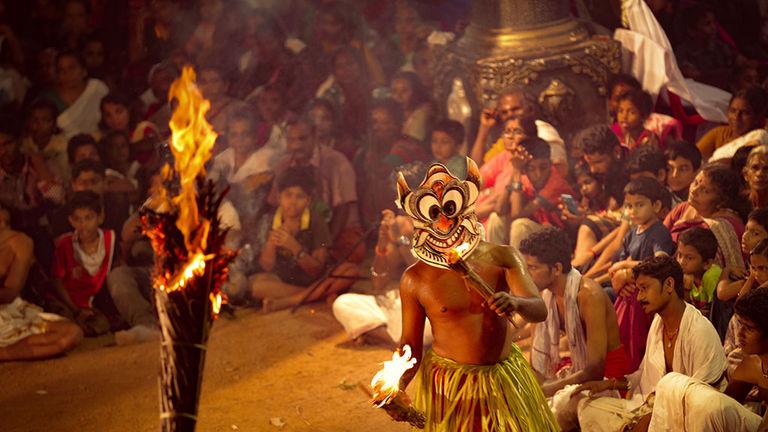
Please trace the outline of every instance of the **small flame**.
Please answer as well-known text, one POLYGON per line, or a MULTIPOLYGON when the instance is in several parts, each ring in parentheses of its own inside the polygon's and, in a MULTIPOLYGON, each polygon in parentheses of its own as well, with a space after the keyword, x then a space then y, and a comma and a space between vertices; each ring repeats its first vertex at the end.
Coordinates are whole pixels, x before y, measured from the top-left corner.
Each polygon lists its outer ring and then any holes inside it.
POLYGON ((212 308, 212 310, 214 317, 218 315, 220 311, 222 304, 222 298, 221 293, 216 293, 215 296, 213 292, 212 294, 211 292, 210 297, 212 308))
POLYGON ((454 264, 461 260, 461 254, 465 252, 470 249, 470 244, 465 242, 451 249, 448 253, 447 260, 449 264, 454 264))
POLYGON ((390 401, 390 399, 397 395, 399 388, 399 383, 401 378, 404 373, 415 365, 417 361, 415 358, 411 358, 411 349, 409 345, 405 345, 402 349, 402 356, 396 350, 392 356, 392 360, 383 362, 383 367, 373 378, 370 385, 373 389, 373 400, 377 407, 381 407, 390 401))

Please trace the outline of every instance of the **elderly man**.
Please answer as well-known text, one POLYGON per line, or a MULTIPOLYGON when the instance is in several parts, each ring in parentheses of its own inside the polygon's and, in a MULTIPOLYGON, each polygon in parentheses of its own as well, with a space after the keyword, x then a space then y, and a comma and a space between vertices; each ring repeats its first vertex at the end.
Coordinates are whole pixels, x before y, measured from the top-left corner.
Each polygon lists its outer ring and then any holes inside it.
MULTIPOLYGON (((504 144, 502 140, 498 138, 499 132, 494 133, 496 127, 503 127, 510 118, 524 118, 531 117, 535 118, 537 105, 521 88, 512 88, 499 95, 495 108, 486 109, 481 114, 480 124, 475 142, 471 150, 470 156, 473 160, 487 162, 500 155, 505 153, 504 144), (486 152, 486 146, 489 140, 493 141, 492 146, 486 152)), ((535 123, 538 133, 538 137, 548 142, 551 148, 551 159, 553 164, 564 177, 568 174, 568 166, 564 142, 555 128, 551 124, 536 118, 535 123)))

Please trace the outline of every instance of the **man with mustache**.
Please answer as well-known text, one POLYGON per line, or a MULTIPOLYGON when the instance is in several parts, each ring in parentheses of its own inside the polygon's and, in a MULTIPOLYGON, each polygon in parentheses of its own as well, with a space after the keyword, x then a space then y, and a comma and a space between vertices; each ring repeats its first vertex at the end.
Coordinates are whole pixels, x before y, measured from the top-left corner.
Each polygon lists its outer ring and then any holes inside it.
POLYGON ((593 395, 600 393, 608 397, 586 399, 579 403, 579 423, 582 430, 597 431, 619 431, 627 427, 635 431, 656 430, 679 430, 671 426, 675 419, 669 413, 676 401, 656 396, 656 386, 667 373, 674 372, 694 378, 721 390, 726 386, 725 373, 727 362, 720 340, 712 324, 694 307, 683 300, 683 270, 673 257, 663 255, 646 259, 632 269, 639 301, 646 313, 655 315, 648 335, 645 354, 638 370, 622 379, 615 379, 586 382, 573 391, 573 395, 585 391, 593 395), (628 399, 619 399, 617 391, 627 391, 628 399))

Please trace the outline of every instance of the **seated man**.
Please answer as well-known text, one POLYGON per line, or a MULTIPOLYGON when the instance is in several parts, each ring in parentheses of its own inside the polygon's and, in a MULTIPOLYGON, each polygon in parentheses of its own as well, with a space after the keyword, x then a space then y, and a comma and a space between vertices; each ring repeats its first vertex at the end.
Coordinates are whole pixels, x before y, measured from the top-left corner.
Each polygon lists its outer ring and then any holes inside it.
POLYGON ((10 213, 5 209, 0 207, 0 280, 2 284, 0 288, 0 361, 41 359, 55 356, 75 348, 82 341, 83 334, 77 325, 59 316, 42 312, 39 308, 21 299, 19 295, 27 280, 28 272, 34 260, 32 240, 25 235, 10 228, 10 213))
POLYGON ((655 314, 647 339, 646 351, 638 370, 625 378, 586 382, 576 388, 572 394, 577 394, 585 390, 594 395, 611 390, 627 390, 632 397, 622 400, 615 392, 613 396, 584 399, 579 403, 578 410, 579 426, 586 431, 620 431, 627 427, 631 430, 645 430, 650 422, 652 413, 658 412, 658 417, 664 416, 665 404, 655 403, 652 397, 661 378, 669 372, 677 372, 700 380, 717 388, 724 388, 727 362, 720 340, 712 324, 693 306, 683 301, 683 270, 673 257, 662 255, 646 259, 632 269, 639 301, 647 314, 655 314))
POLYGON ((521 242, 520 249, 532 278, 548 307, 547 319, 542 323, 535 324, 531 360, 532 367, 540 380, 544 380, 542 388, 562 430, 567 431, 579 426, 576 411, 578 399, 569 397, 570 391, 567 386, 605 377, 612 379, 621 378, 629 372, 628 358, 620 341, 616 313, 607 295, 600 286, 571 267, 570 260, 572 247, 566 232, 556 228, 548 228, 532 234, 521 242), (559 347, 561 332, 566 334, 570 351, 570 359, 561 357, 559 347))
MULTIPOLYGON (((360 345, 366 344, 381 345, 394 349, 401 336, 402 312, 399 291, 399 281, 406 267, 418 261, 411 252, 411 238, 413 234, 413 222, 406 216, 396 216, 392 210, 384 210, 379 230, 378 242, 375 248, 375 255, 371 269, 372 290, 367 293, 348 293, 340 295, 333 303, 333 314, 342 325, 354 343, 360 345)), ((424 340, 426 346, 433 340, 427 321, 424 340)))
POLYGON ((696 379, 675 373, 670 373, 659 381, 656 391, 657 404, 663 401, 666 407, 663 417, 654 415, 649 429, 662 428, 669 430, 712 431, 747 431, 762 430, 761 417, 741 404, 756 386, 759 400, 764 401, 768 399, 768 379, 764 373, 763 358, 768 352, 768 288, 756 288, 739 297, 735 305, 735 318, 739 323, 739 330, 737 334, 737 344, 743 358, 733 373, 725 393, 721 393, 707 384, 696 379))

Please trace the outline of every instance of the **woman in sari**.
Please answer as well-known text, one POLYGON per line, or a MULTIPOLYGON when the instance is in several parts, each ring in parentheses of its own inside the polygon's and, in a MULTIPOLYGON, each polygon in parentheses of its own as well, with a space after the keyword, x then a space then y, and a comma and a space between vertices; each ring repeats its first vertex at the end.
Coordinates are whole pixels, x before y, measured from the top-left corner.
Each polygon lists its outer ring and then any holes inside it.
POLYGON ((738 148, 756 141, 760 143, 768 143, 768 134, 764 129, 764 118, 768 102, 765 91, 759 87, 750 87, 736 92, 732 97, 727 112, 728 124, 716 127, 705 134, 696 144, 702 155, 702 160, 712 161, 722 159, 730 159, 738 148))
POLYGON ((54 104, 60 113, 56 120, 58 126, 66 140, 79 133, 85 133, 90 134, 97 131, 99 122, 101 118, 100 104, 102 99, 109 91, 107 86, 100 80, 88 77, 83 61, 74 51, 63 51, 56 56, 56 84, 54 88, 42 94, 41 97, 48 100, 54 104))
MULTIPOLYGON (((697 175, 690 187, 689 199, 675 207, 664 220, 664 224, 669 230, 675 243, 681 233, 693 227, 702 227, 710 230, 718 240, 718 250, 717 259, 722 268, 744 269, 744 261, 741 251, 740 240, 745 228, 742 217, 736 210, 740 207, 739 182, 739 175, 726 167, 719 165, 706 165, 697 175)), ((732 304, 721 302, 715 297, 710 315, 710 319, 720 335, 723 339, 733 312, 732 304)))

